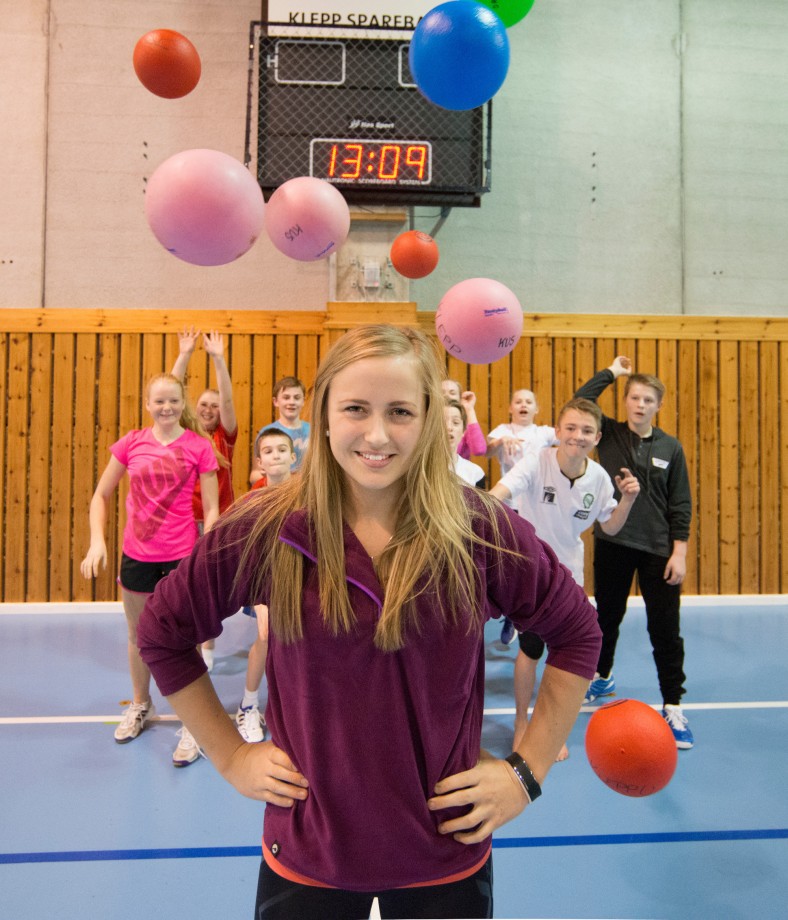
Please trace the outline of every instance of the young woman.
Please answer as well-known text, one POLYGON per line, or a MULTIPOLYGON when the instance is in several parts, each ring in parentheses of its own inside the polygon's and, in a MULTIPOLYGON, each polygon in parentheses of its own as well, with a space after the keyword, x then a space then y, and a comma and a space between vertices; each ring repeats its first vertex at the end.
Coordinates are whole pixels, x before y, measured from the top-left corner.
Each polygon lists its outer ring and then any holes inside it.
MULTIPOLYGON (((118 744, 133 741, 156 713, 150 697, 150 672, 140 657, 137 642, 137 628, 142 608, 158 582, 191 552, 198 535, 192 509, 192 496, 198 478, 200 482, 205 526, 209 530, 218 517, 217 457, 212 443, 186 405, 182 381, 168 373, 153 377, 146 388, 146 407, 154 424, 141 430, 132 430, 110 447, 111 458, 98 483, 90 504, 90 546, 80 568, 85 579, 97 576, 100 565, 107 566, 105 531, 109 500, 127 470, 131 482, 126 503, 127 519, 124 533, 120 577, 122 599, 128 627, 128 656, 134 698, 114 733, 118 744)), ((174 766, 184 766, 199 758, 199 749, 185 727, 172 758, 174 766)))
POLYGON ((595 664, 600 637, 595 614, 585 595, 530 526, 487 495, 464 485, 453 471, 445 427, 439 365, 430 341, 420 332, 381 325, 354 329, 336 342, 317 370, 312 406, 313 436, 300 477, 247 499, 221 521, 171 577, 160 583, 140 622, 137 640, 158 684, 221 774, 243 794, 266 802, 256 919, 367 917, 375 895, 383 917, 492 917, 491 833, 532 802, 574 723, 595 664), (503 614, 546 639, 550 654, 529 730, 519 751, 502 761, 480 750, 484 689, 484 623, 503 614), (246 744, 218 699, 195 645, 221 632, 223 620, 246 603, 265 603, 270 609, 267 722, 272 740, 246 744))

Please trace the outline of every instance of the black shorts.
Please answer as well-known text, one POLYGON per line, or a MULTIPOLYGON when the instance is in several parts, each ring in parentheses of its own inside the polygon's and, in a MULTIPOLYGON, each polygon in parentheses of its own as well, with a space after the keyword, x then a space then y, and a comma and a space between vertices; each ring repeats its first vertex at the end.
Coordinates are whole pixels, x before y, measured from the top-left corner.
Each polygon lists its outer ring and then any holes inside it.
POLYGON ((518 634, 518 638, 520 650, 529 658, 536 661, 540 659, 545 649, 545 644, 542 639, 532 632, 526 631, 518 634))
POLYGON ((153 592, 158 582, 177 567, 181 560, 158 562, 147 562, 136 560, 123 553, 122 555, 119 579, 122 588, 130 592, 149 594, 153 592))

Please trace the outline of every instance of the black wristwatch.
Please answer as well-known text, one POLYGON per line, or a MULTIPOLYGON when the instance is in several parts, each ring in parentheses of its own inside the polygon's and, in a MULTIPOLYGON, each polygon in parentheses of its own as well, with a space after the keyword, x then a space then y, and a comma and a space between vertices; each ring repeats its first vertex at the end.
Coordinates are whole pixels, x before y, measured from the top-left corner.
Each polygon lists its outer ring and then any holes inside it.
POLYGON ((531 803, 542 794, 541 787, 532 772, 530 768, 518 753, 513 752, 504 759, 510 764, 519 780, 520 780, 531 803))

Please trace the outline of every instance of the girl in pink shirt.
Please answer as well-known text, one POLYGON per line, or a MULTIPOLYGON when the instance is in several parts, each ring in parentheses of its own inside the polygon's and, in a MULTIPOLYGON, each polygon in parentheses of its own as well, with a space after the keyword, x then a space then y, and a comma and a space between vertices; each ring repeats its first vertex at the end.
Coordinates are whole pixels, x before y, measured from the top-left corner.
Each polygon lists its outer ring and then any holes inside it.
MULTIPOLYGON (((131 431, 110 447, 111 458, 98 483, 90 505, 90 547, 79 569, 85 578, 96 577, 100 565, 107 566, 105 531, 109 501, 126 471, 129 475, 130 486, 126 503, 127 519, 123 539, 120 584, 128 628, 128 655, 134 698, 115 731, 115 742, 126 743, 136 738, 156 712, 150 697, 150 672, 139 656, 136 639, 137 625, 146 601, 158 582, 190 553, 199 535, 192 510, 192 494, 199 478, 206 531, 218 518, 217 456, 210 440, 187 406, 182 381, 168 373, 153 377, 146 388, 146 407, 153 421, 152 427, 131 431)), ((196 760, 200 751, 185 727, 172 759, 175 766, 184 766, 196 760)))

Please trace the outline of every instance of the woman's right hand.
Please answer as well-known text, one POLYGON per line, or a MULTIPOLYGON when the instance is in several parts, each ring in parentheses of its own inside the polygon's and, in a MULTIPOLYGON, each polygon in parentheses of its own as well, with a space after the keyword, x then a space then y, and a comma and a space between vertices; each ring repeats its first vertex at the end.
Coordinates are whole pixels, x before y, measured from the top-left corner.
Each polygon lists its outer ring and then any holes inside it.
POLYGON ((298 800, 305 800, 308 795, 308 783, 304 776, 300 773, 285 752, 270 741, 257 743, 243 743, 236 750, 224 773, 225 778, 241 793, 247 797, 284 807, 290 807, 298 800))
POLYGON ((100 544, 91 544, 87 554, 80 564, 80 570, 83 577, 87 579, 98 576, 100 565, 106 570, 107 560, 107 554, 106 545, 103 540, 100 544))

